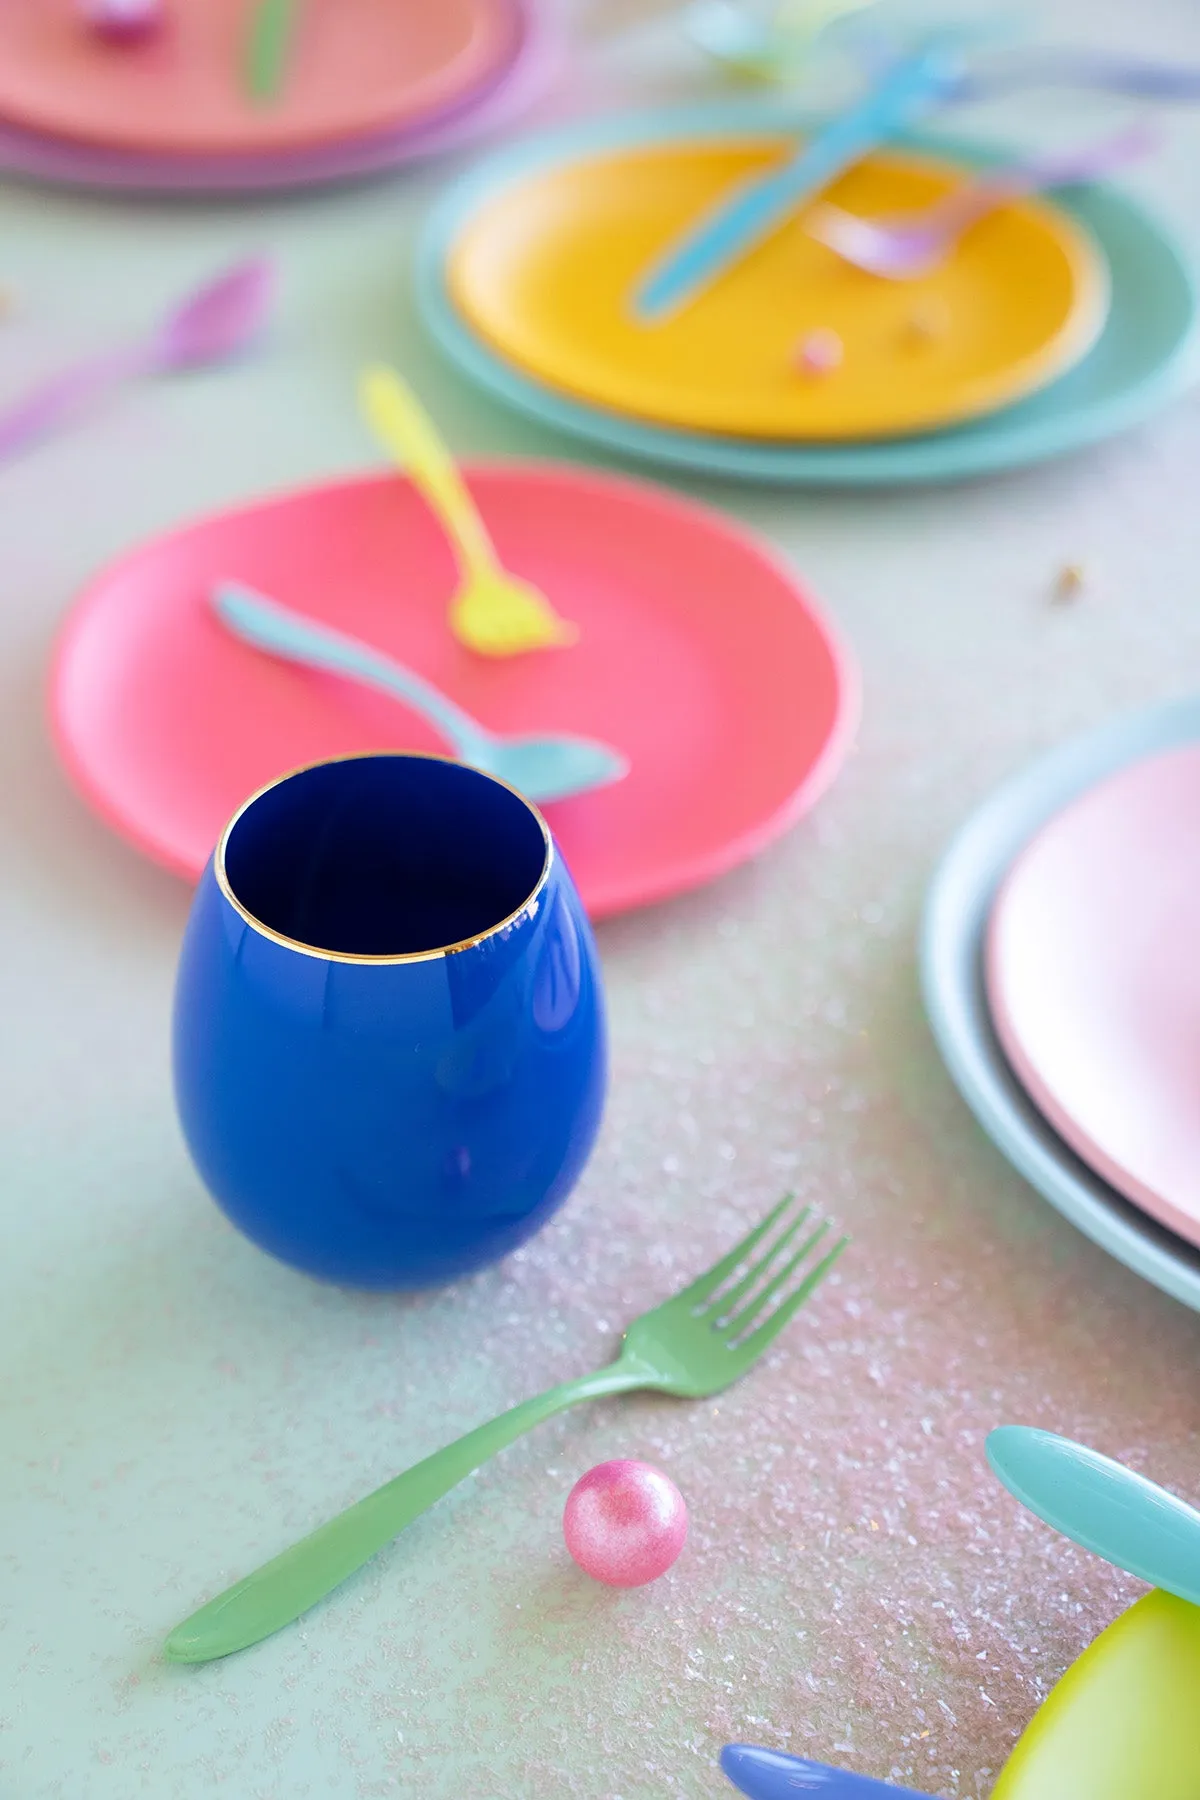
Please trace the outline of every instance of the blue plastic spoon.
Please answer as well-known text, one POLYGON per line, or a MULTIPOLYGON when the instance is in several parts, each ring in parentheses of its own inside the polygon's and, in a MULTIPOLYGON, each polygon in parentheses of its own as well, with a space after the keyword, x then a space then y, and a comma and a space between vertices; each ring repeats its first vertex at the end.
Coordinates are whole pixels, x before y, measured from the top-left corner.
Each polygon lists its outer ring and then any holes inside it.
POLYGON ((365 643, 301 616, 243 586, 228 582, 219 584, 209 597, 219 620, 242 641, 285 660, 320 671, 350 677, 399 699, 427 718, 452 747, 458 759, 499 778, 535 802, 556 801, 620 779, 629 771, 628 759, 605 744, 571 735, 502 735, 488 729, 417 674, 365 643))
POLYGON ((990 1432, 985 1449, 993 1471, 1009 1491, 1036 1516, 1084 1548, 1146 1582, 1200 1606, 1200 1511, 1123 1465, 1077 1443, 1040 1429, 1005 1425, 990 1432))
POLYGON ((783 223, 800 203, 816 194, 848 167, 953 90, 961 72, 960 59, 945 40, 938 40, 890 65, 864 98, 829 123, 784 166, 754 177, 720 199, 716 207, 669 249, 647 275, 633 299, 634 310, 644 322, 656 321, 678 310, 783 223))
POLYGON ((721 1768, 733 1784, 752 1800, 795 1800, 802 1793, 816 1793, 828 1800, 887 1800, 888 1796, 908 1795, 910 1800, 933 1800, 928 1795, 805 1759, 749 1745, 726 1745, 720 1756, 721 1768))

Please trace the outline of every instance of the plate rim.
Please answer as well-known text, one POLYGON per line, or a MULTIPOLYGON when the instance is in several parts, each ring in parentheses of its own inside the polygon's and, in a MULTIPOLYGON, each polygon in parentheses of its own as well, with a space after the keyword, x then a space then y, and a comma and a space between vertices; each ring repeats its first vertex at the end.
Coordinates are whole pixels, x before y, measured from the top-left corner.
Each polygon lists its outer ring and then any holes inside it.
MULTIPOLYGON (((562 376, 554 381, 504 348, 468 308, 466 290, 482 286, 465 269, 472 227, 478 225, 488 202, 474 209, 471 219, 460 221, 443 261, 443 288, 450 307, 480 344, 540 387, 610 415, 704 439, 736 438, 743 442, 828 451, 889 441, 931 437, 1013 406, 1052 385, 1082 362, 1098 342, 1107 323, 1112 293, 1111 265, 1092 227, 1081 216, 1040 193, 1019 196, 1015 204, 1035 242, 1050 240, 1069 273, 1071 295, 1065 314, 1038 348, 1024 350, 1004 368, 971 379, 973 397, 946 404, 943 416, 933 421, 881 426, 873 431, 831 429, 827 436, 795 437, 776 427, 741 431, 729 426, 672 423, 629 405, 608 404, 562 376), (994 398, 997 387, 1006 389, 1001 400, 994 398)), ((959 159, 899 140, 878 146, 866 160, 906 170, 926 171, 944 180, 958 171, 959 159)), ((604 157, 581 157, 525 171, 524 184, 562 168, 593 166, 604 157)), ((715 149, 737 150, 746 142, 744 134, 732 132, 705 140, 715 149)), ((491 191, 491 204, 521 200, 521 180, 491 191)), ((662 146, 627 146, 635 157, 662 146)))
POLYGON ((445 115, 452 114, 477 91, 487 91, 517 54, 525 21, 522 0, 468 0, 477 15, 474 29, 488 12, 501 16, 491 22, 509 48, 465 83, 421 105, 413 114, 387 117, 376 111, 366 122, 346 130, 329 131, 308 129, 267 143, 252 136, 232 138, 214 145, 146 143, 129 136, 88 136, 61 130, 20 110, 15 112, 0 105, 0 117, 5 127, 83 154, 104 153, 151 159, 162 156, 197 162, 210 157, 229 157, 310 155, 390 133, 431 131, 445 115))
MULTIPOLYGON (((415 287, 418 313, 429 336, 451 363, 478 387, 541 424, 621 455, 705 474, 787 486, 836 487, 895 487, 969 478, 1025 466, 1089 446, 1146 420, 1200 375, 1200 288, 1192 260, 1151 210, 1111 183, 1093 187, 1123 207, 1157 238, 1173 262, 1189 306, 1187 324, 1171 353, 1150 376, 1102 403, 999 435, 987 431, 988 418, 974 422, 970 438, 950 431, 874 443, 827 448, 760 445, 749 440, 708 438, 634 420, 561 396, 511 367, 479 341, 455 312, 444 279, 445 260, 458 229, 480 201, 522 174, 571 153, 662 140, 688 134, 700 137, 792 131, 810 119, 785 102, 711 101, 594 118, 541 132, 490 154, 442 192, 427 217, 416 246, 415 287)), ((1012 156, 999 141, 927 133, 898 134, 896 145, 957 156, 980 167, 1012 156)), ((1065 188, 1055 198, 1075 219, 1081 216, 1065 188)), ((988 417, 1003 419, 1006 409, 988 417)))
POLYGON ((1131 1270, 1192 1309, 1200 1311, 1200 1249, 1163 1226, 1124 1197, 1075 1154, 1033 1104, 1007 1062, 989 1016, 984 973, 985 939, 992 901, 1016 855, 1057 811, 1108 775, 1150 754, 1200 740, 1200 696, 1161 703, 1101 724, 1039 755, 995 787, 961 824, 942 853, 926 892, 918 938, 918 964, 925 1017, 950 1077, 977 1122, 1016 1170, 1074 1226, 1131 1270))
MULTIPOLYGON (((1019 1031, 1004 989, 1002 943, 1004 910, 1011 902, 1028 861, 1057 824, 1093 798, 1098 800, 1118 782, 1141 772, 1152 777, 1165 764, 1184 756, 1195 766, 1200 744, 1191 742, 1141 755, 1091 784, 1037 830, 1007 870, 992 902, 984 940, 984 975, 993 1027, 1005 1056, 1021 1084, 1064 1142, 1119 1194, 1178 1237, 1200 1247, 1200 1211, 1189 1212, 1186 1207, 1169 1198, 1103 1143, 1099 1132, 1083 1128, 1019 1031)), ((1140 887, 1144 895, 1154 886, 1152 866, 1149 881, 1140 887)))
POLYGON ((513 0, 521 24, 515 57, 495 80, 461 108, 455 107, 419 129, 397 135, 363 137, 336 150, 266 154, 261 156, 177 157, 87 149, 0 121, 0 176, 86 193, 210 196, 283 193, 353 183, 467 148, 517 118, 544 90, 565 58, 562 30, 534 0, 513 0))
MULTIPOLYGON (((819 752, 783 802, 769 816, 740 831, 718 849, 675 862, 653 879, 614 881, 589 897, 588 914, 594 921, 665 901, 704 886, 760 854, 799 821, 831 787, 852 745, 861 715, 861 676, 855 655, 827 608, 810 590, 805 577, 769 542, 722 510, 643 477, 544 457, 465 458, 459 465, 465 475, 548 475, 592 491, 625 493, 684 519, 695 516, 771 570, 792 595, 821 639, 833 675, 834 713, 819 752)), ((108 828, 157 866, 193 884, 200 872, 162 847, 96 780, 77 750, 64 706, 64 688, 77 634, 114 573, 143 556, 150 556, 181 535, 313 494, 407 480, 403 472, 376 465, 364 470, 286 486, 209 512, 153 534, 105 561, 76 593, 54 635, 46 678, 45 703, 56 754, 74 789, 108 828)))

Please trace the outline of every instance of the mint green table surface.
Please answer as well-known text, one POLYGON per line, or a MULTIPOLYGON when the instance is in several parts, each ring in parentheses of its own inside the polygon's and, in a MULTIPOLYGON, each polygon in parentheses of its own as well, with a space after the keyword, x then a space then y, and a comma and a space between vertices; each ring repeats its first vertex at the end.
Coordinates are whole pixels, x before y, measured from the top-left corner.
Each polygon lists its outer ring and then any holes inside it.
MULTIPOLYGON (((553 1227, 506 1265, 452 1291, 404 1301, 323 1290, 269 1262, 227 1227, 191 1173, 173 1118, 165 1061, 172 971, 189 896, 107 834, 66 788, 47 739, 41 694, 52 636, 81 582, 107 557, 202 510, 375 460, 353 407, 356 370, 381 356, 402 363, 461 451, 553 455, 568 449, 470 392, 419 340, 407 291, 411 243, 444 171, 428 170, 368 188, 258 207, 107 202, 0 184, 0 279, 16 303, 0 330, 0 395, 67 352, 99 344, 235 252, 264 246, 281 259, 286 299, 271 348, 244 367, 142 390, 0 473, 0 1791, 5 1800, 378 1800, 395 1795, 468 1800, 720 1800, 716 1752, 730 1738, 767 1743, 951 1796, 984 1796, 1038 1698, 1138 1587, 1025 1517, 985 1470, 983 1438, 1001 1420, 1033 1422, 1089 1442, 1200 1498, 1200 1321, 1093 1249, 1010 1171, 954 1096, 918 1009, 913 940, 924 883, 946 835, 1001 776, 1072 730, 1200 684, 1200 404, 1187 399, 1149 429, 1078 459, 976 486, 898 495, 794 496, 691 485, 769 536, 826 600, 862 659, 866 710, 858 751, 818 812, 759 862, 694 897, 603 927, 615 1070, 606 1132, 581 1188, 553 1227), (761 1371, 711 1404, 616 1400, 550 1423, 466 1484, 325 1608, 250 1654, 198 1670, 161 1664, 162 1635, 202 1600, 410 1461, 537 1387, 592 1367, 626 1319, 708 1262, 788 1184, 830 1208, 855 1235, 854 1251, 761 1371), (689 1499, 692 1539, 674 1571, 649 1589, 619 1594, 588 1582, 566 1558, 558 1522, 570 1484, 595 1461, 621 1454, 660 1463, 689 1499), (1079 561, 1087 581, 1072 605, 1048 599, 1057 570, 1079 561)), ((574 72, 539 116, 713 92, 708 69, 649 0, 597 0, 576 10, 574 72)), ((1193 0, 1052 0, 1044 33, 1200 59, 1193 0)), ((1135 186, 1200 241, 1200 116, 1175 114, 1169 144, 1135 186)), ((991 108, 979 127, 1047 142, 1112 116, 1094 103, 1040 100, 991 108)))

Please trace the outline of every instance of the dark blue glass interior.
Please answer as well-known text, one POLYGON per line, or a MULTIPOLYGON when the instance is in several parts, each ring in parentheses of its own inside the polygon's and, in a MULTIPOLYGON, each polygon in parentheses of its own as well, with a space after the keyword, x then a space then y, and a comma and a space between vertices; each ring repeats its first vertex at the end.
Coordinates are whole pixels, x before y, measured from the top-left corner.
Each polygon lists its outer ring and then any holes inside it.
POLYGON ((263 794, 244 812, 229 835, 224 858, 228 886, 244 908, 267 928, 315 949, 344 954, 389 956, 436 950, 486 933, 521 908, 541 879, 547 850, 542 829, 532 810, 508 788, 463 765, 416 757, 374 756, 324 764, 292 776, 263 794))

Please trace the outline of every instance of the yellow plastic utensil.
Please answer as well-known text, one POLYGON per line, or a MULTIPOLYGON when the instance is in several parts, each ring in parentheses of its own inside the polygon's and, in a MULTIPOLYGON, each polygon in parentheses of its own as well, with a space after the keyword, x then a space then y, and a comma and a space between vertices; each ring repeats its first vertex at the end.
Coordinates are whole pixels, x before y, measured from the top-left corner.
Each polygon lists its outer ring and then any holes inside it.
POLYGON ((1200 1793, 1200 1608, 1163 1591, 1152 1591, 1104 1631, 1056 1685, 1024 1733, 993 1791, 992 1800, 1195 1800, 1200 1793))
POLYGON ((362 378, 360 394, 364 415, 382 444, 411 477, 442 524, 455 549, 461 576, 460 586, 449 604, 448 621, 453 634, 467 647, 485 656, 504 657, 538 649, 569 646, 579 639, 578 627, 560 617, 537 587, 508 573, 502 566, 488 532, 443 440, 411 390, 393 370, 380 366, 369 369, 362 378))

